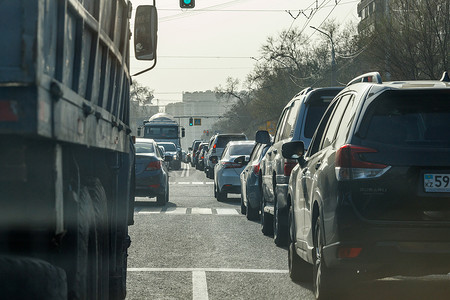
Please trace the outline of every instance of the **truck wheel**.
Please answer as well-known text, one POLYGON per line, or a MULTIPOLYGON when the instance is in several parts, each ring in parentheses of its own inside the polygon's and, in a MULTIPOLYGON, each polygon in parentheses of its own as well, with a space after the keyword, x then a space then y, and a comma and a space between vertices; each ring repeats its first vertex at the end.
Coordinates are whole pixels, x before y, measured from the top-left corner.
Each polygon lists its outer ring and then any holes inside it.
POLYGON ((99 295, 98 299, 108 299, 109 287, 109 239, 110 233, 109 226, 107 202, 107 196, 102 184, 98 178, 90 178, 87 183, 88 190, 91 197, 94 210, 94 216, 96 228, 98 267, 98 295, 99 295))
POLYGON ((97 228, 96 215, 103 214, 101 205, 97 204, 95 208, 87 186, 82 186, 78 197, 74 193, 70 192, 67 198, 67 203, 68 207, 65 208, 67 232, 66 236, 62 242, 62 255, 68 279, 68 299, 107 299, 108 295, 104 288, 108 284, 103 281, 109 279, 108 269, 103 267, 104 260, 101 255, 105 252, 104 246, 106 240, 100 237, 101 233, 100 227, 97 228), (100 294, 100 292, 106 292, 106 294, 100 294))
POLYGON ((67 283, 66 274, 64 270, 40 259, 26 257, 6 256, 0 256, 0 289, 1 293, 0 298, 5 299, 41 299, 58 300, 67 299, 67 283))
POLYGON ((262 192, 261 207, 261 230, 264 235, 268 236, 273 235, 273 217, 271 214, 264 211, 265 205, 265 198, 262 192))

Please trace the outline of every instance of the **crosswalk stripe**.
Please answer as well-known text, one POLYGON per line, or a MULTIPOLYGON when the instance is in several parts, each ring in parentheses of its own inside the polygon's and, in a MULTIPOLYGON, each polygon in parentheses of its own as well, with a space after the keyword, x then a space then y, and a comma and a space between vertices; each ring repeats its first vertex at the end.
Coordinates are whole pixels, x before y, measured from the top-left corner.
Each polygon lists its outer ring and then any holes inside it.
POLYGON ((233 216, 231 215, 239 216, 240 214, 237 209, 233 208, 200 208, 196 207, 192 208, 172 207, 168 207, 167 209, 149 207, 151 208, 142 208, 135 210, 134 214, 137 215, 163 214, 178 215, 185 215, 189 214, 194 215, 212 215, 233 216))

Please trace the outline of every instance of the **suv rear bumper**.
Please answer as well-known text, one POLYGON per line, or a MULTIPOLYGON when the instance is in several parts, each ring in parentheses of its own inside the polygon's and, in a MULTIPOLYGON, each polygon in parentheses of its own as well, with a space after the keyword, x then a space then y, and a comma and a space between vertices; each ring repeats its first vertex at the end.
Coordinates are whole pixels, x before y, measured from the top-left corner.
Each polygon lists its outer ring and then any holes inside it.
POLYGON ((446 274, 450 272, 450 226, 410 226, 406 227, 366 225, 357 227, 351 235, 352 239, 337 242, 324 247, 324 257, 326 265, 331 268, 337 268, 357 270, 375 278, 397 275, 411 275, 415 276, 431 274, 446 274), (347 248, 361 248, 361 252, 355 258, 347 258, 341 253, 347 248))

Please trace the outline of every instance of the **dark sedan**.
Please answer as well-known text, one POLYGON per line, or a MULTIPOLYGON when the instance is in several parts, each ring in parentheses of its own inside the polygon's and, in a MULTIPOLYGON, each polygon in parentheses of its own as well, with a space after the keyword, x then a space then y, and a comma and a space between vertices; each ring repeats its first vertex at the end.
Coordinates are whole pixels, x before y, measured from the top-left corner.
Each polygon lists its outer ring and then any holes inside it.
POLYGON ((170 161, 172 157, 168 156, 165 157, 161 150, 153 139, 141 138, 137 140, 135 145, 136 149, 135 174, 136 174, 136 196, 156 197, 158 205, 163 205, 169 201, 169 172, 165 161, 170 161))

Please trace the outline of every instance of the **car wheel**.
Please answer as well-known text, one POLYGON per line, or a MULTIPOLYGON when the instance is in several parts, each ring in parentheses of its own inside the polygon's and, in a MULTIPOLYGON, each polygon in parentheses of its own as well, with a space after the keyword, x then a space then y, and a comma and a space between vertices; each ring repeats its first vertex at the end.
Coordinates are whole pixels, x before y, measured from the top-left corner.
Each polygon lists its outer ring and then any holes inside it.
POLYGON ((323 234, 322 230, 321 222, 320 218, 318 218, 315 225, 314 239, 313 242, 314 246, 313 253, 313 288, 315 296, 317 300, 334 299, 338 291, 339 284, 334 281, 340 277, 332 278, 334 277, 331 270, 325 265, 323 257, 323 234))
POLYGON ((259 210, 257 207, 256 209, 251 206, 249 202, 247 202, 246 213, 246 217, 247 219, 252 221, 260 219, 259 218, 259 210))
POLYGON ((242 192, 241 194, 241 214, 243 214, 243 215, 247 214, 247 209, 244 204, 244 197, 242 196, 242 192))
POLYGON ((157 196, 157 204, 161 206, 165 205, 168 201, 168 197, 169 191, 168 183, 166 183, 166 187, 165 188, 164 193, 157 196))
POLYGON ((306 282, 311 281, 312 277, 312 265, 305 261, 296 253, 295 246, 295 225, 293 219, 293 208, 291 207, 289 211, 288 221, 289 225, 288 240, 288 263, 289 275, 292 281, 297 282, 306 282))
POLYGON ((217 200, 220 202, 226 201, 227 199, 227 193, 222 191, 217 188, 217 200))
POLYGON ((214 184, 214 197, 217 198, 217 187, 215 181, 214 184))
POLYGON ((265 198, 263 193, 262 191, 261 211, 261 230, 264 235, 269 236, 273 234, 273 217, 271 214, 264 211, 265 205, 265 198))
POLYGON ((286 226, 281 225, 280 218, 286 217, 282 210, 278 208, 278 203, 279 202, 275 201, 274 216, 273 215, 274 224, 273 222, 274 237, 274 241, 277 246, 283 246, 287 245, 288 238, 288 234, 286 226))

